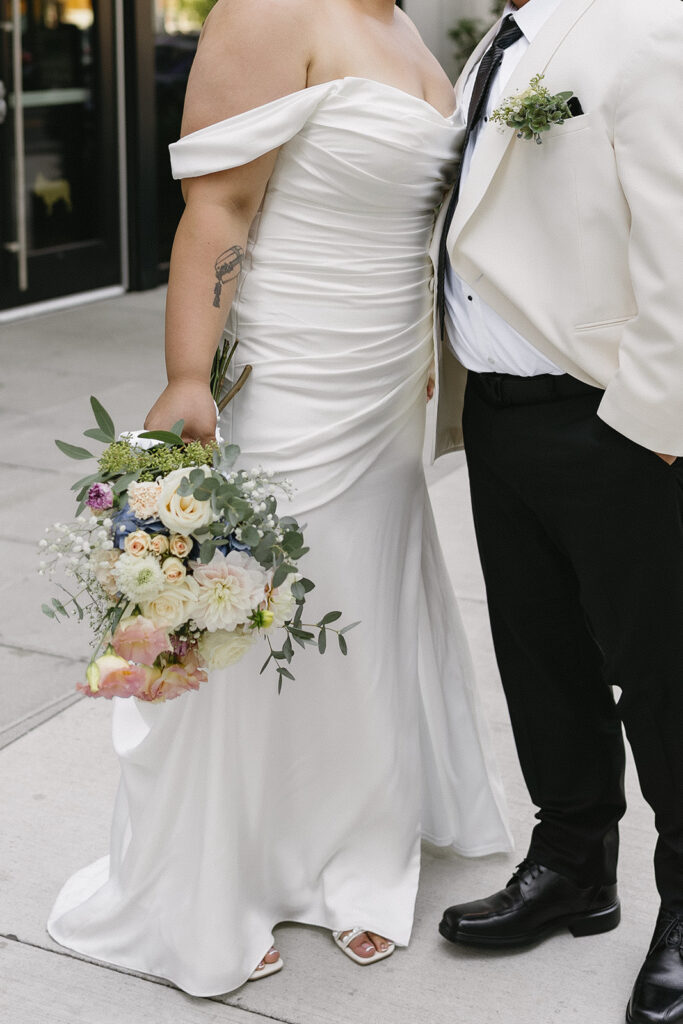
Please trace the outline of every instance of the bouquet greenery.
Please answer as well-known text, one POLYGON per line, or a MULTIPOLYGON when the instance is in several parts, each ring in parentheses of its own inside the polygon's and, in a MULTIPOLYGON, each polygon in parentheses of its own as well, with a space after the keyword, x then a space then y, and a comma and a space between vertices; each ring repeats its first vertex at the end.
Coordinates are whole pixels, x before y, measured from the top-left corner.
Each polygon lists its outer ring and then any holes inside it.
POLYGON ((570 91, 553 94, 541 84, 545 76, 539 73, 532 79, 528 88, 523 92, 507 98, 492 114, 491 120, 500 124, 515 129, 518 139, 535 140, 537 144, 542 144, 542 134, 549 131, 554 125, 560 125, 573 116, 568 104, 574 94, 570 91))
MULTIPOLYGON (((304 605, 315 584, 299 572, 299 561, 305 556, 304 531, 295 518, 278 515, 278 496, 291 496, 291 486, 260 467, 249 471, 235 468, 240 450, 235 444, 184 442, 182 420, 169 431, 127 432, 118 437, 111 417, 95 397, 90 399, 96 423, 84 436, 107 445, 98 457, 98 469, 73 484, 78 505, 73 523, 52 525, 41 543, 41 573, 63 572, 72 586, 59 585, 65 596, 42 606, 50 618, 88 615, 95 637, 95 650, 81 691, 92 696, 134 696, 146 701, 170 700, 208 680, 206 669, 221 669, 238 661, 260 637, 269 649, 262 671, 273 662, 280 692, 284 679, 295 679, 289 668, 296 648, 315 644, 325 654, 329 634, 335 635, 342 655, 348 652, 345 634, 358 623, 339 628, 340 611, 330 611, 313 624, 303 623, 304 605), (282 643, 272 640, 281 630, 282 643)), ((84 461, 97 457, 88 449, 56 440, 57 447, 71 459, 84 461)))

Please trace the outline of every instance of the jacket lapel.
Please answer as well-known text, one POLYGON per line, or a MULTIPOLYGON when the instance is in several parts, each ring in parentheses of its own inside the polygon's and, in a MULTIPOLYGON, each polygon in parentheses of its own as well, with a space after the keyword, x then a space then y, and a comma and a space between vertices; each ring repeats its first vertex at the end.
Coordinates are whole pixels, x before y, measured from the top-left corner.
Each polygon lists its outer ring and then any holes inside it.
MULTIPOLYGON (((458 237, 483 199, 510 144, 515 136, 510 129, 499 130, 498 126, 489 124, 480 136, 467 179, 464 183, 448 236, 448 248, 451 253, 458 237)), ((544 73, 552 57, 568 33, 595 0, 564 0, 529 47, 506 87, 506 96, 525 89, 536 74, 544 73)), ((498 28, 497 24, 477 48, 456 86, 456 94, 461 102, 466 76, 488 47, 498 28)), ((572 87, 569 81, 565 88, 572 87)))

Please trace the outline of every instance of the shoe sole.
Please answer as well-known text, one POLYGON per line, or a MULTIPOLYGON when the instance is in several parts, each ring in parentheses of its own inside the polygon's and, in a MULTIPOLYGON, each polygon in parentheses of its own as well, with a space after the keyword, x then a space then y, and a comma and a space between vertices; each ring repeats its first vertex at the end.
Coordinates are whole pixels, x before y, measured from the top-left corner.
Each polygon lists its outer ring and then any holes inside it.
POLYGON ((445 919, 440 922, 439 931, 442 937, 455 944, 492 948, 519 948, 533 945, 538 942, 561 930, 568 929, 575 938, 602 934, 614 929, 619 925, 621 918, 620 903, 585 914, 573 915, 551 922, 545 929, 524 935, 497 937, 472 935, 471 933, 451 929, 445 919))

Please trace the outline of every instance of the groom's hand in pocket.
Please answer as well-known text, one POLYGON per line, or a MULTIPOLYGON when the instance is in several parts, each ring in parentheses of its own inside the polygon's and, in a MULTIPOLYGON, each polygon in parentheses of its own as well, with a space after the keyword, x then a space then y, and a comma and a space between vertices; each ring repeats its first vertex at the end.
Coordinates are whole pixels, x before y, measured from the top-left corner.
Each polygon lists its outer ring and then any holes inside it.
POLYGON ((157 400, 145 419, 145 430, 170 430, 172 426, 180 420, 184 420, 182 436, 185 441, 198 440, 205 444, 215 440, 217 419, 214 401, 209 386, 203 381, 182 380, 170 382, 157 400))

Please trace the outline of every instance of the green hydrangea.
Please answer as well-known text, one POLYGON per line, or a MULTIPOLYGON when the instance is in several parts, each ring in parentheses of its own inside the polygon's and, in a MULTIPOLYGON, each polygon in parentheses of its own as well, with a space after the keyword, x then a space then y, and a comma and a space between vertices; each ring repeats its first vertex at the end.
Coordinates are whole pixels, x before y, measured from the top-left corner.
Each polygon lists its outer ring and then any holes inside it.
POLYGON ((160 475, 165 475, 175 469, 212 464, 214 455, 219 446, 214 442, 204 445, 198 441, 192 441, 182 446, 159 445, 145 450, 131 446, 127 441, 118 441, 106 447, 99 460, 100 472, 105 475, 137 474, 140 482, 153 481, 160 475))

